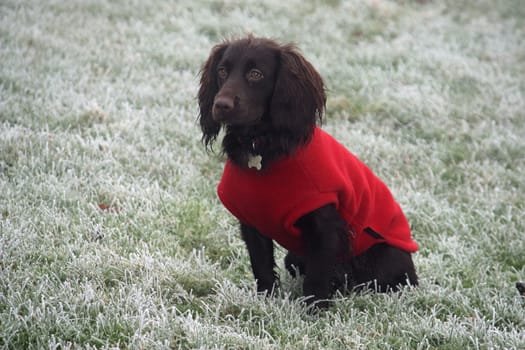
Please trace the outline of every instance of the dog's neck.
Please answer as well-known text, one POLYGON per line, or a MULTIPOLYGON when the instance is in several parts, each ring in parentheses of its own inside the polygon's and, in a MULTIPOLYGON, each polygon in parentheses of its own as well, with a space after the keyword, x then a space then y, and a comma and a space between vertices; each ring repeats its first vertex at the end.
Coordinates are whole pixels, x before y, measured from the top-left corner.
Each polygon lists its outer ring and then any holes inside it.
POLYGON ((230 128, 225 136, 223 140, 223 150, 231 161, 242 168, 261 170, 274 158, 268 153, 268 137, 262 133, 257 132, 256 127, 250 130, 237 128, 230 128))
POLYGON ((284 157, 292 155, 298 147, 309 142, 310 136, 299 136, 293 133, 282 130, 275 130, 271 126, 264 124, 260 124, 255 126, 228 126, 222 144, 223 151, 233 163, 244 169, 256 168, 258 170, 265 170, 274 162, 284 157))
POLYGON ((250 137, 246 138, 239 136, 238 137, 239 144, 245 146, 246 148, 250 148, 250 151, 254 154, 259 154, 264 151, 265 146, 266 142, 266 137, 262 135, 257 135, 259 136, 250 137))

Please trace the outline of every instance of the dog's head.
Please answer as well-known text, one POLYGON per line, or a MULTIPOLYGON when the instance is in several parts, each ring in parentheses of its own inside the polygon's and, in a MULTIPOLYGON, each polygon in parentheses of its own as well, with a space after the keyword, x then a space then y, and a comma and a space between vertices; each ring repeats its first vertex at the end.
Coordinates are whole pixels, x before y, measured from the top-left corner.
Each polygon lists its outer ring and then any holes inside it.
POLYGON ((249 37, 225 42, 214 47, 209 57, 202 67, 200 85, 198 96, 200 111, 199 120, 203 135, 203 140, 207 146, 211 145, 224 125, 228 128, 243 127, 263 128, 268 132, 281 135, 298 143, 307 141, 311 135, 317 120, 321 118, 324 111, 326 98, 322 78, 309 62, 290 44, 284 46, 270 39, 249 37))

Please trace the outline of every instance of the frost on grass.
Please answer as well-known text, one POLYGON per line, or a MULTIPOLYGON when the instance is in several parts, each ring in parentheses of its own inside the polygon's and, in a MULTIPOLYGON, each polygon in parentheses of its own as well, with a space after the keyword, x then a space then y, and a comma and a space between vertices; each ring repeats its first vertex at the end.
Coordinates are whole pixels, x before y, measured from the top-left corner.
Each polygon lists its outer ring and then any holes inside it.
POLYGON ((23 2, 7 0, 0 5, 0 261, 0 348, 54 349, 165 348, 339 349, 354 348, 525 348, 523 300, 514 287, 516 281, 525 280, 524 230, 525 116, 524 16, 517 1, 413 2, 367 1, 247 1, 109 2, 23 2), (222 170, 222 157, 201 147, 197 118, 198 71, 215 43, 250 32, 296 43, 323 76, 328 88, 328 111, 323 125, 386 181, 405 210, 421 248, 415 258, 422 285, 395 295, 353 294, 336 296, 334 308, 317 316, 308 315, 301 303, 301 281, 290 278, 281 264, 284 251, 278 250, 278 269, 281 274, 282 291, 269 299, 256 294, 248 258, 236 224, 215 198, 215 187, 222 170))

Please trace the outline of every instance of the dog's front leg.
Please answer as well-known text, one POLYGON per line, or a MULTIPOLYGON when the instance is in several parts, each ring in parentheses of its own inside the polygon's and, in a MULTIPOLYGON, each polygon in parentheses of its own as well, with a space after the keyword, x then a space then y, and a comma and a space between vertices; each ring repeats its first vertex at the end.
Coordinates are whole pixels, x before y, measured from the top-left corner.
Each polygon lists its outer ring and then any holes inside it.
POLYGON ((305 251, 305 276, 303 284, 303 292, 304 296, 313 296, 313 298, 307 300, 307 303, 315 303, 316 307, 323 308, 328 307, 328 299, 330 295, 330 283, 333 277, 336 258, 340 248, 339 246, 341 234, 344 234, 345 228, 344 222, 339 215, 333 205, 327 205, 311 212, 303 216, 297 221, 296 226, 301 230, 305 251))
POLYGON ((278 277, 274 270, 275 265, 273 240, 264 236, 256 229, 250 226, 241 223, 240 227, 242 237, 246 244, 248 251, 254 276, 256 280, 258 292, 262 292, 271 293, 278 283, 278 277))

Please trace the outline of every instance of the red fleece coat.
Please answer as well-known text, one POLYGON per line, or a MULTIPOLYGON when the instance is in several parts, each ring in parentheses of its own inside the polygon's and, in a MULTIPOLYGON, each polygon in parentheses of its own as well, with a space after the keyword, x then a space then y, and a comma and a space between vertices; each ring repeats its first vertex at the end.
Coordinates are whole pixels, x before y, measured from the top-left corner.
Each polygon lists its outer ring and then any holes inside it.
POLYGON ((355 257, 375 244, 384 242, 409 252, 415 252, 418 248, 417 243, 412 240, 409 224, 400 207, 385 184, 362 162, 328 134, 317 127, 310 142, 293 155, 274 162, 266 169, 259 171, 255 169, 242 169, 228 160, 225 166, 223 175, 218 187, 218 196, 227 209, 240 221, 255 228, 264 235, 276 241, 285 248, 299 255, 304 253, 300 230, 293 225, 303 215, 328 204, 334 204, 338 212, 350 227, 349 237, 355 257))

